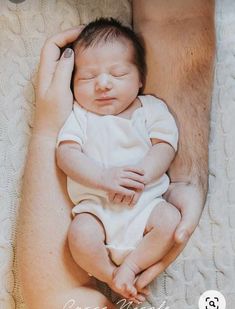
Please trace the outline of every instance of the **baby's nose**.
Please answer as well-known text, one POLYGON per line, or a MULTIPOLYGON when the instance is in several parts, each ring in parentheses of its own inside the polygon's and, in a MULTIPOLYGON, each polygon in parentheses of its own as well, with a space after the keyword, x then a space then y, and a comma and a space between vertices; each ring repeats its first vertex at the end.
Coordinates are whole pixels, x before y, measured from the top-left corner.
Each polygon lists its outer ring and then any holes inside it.
POLYGON ((112 88, 112 84, 111 79, 109 74, 104 73, 100 74, 97 78, 96 85, 96 90, 105 90, 110 89, 112 88))

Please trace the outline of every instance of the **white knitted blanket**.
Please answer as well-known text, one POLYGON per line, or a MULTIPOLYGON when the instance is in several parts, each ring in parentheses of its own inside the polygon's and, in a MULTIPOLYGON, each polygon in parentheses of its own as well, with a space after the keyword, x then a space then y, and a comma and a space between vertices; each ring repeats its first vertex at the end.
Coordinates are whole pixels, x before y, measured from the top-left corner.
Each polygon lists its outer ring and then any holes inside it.
MULTIPOLYGON (((0 71, 1 75, 0 84, 0 309, 18 308, 23 309, 24 305, 20 292, 20 286, 15 271, 15 231, 25 159, 32 126, 35 98, 35 77, 41 48, 46 37, 80 23, 85 23, 98 16, 112 16, 118 18, 127 23, 131 23, 131 6, 129 0, 31 0, 27 0, 17 5, 7 0, 0 0, 0 7, 0 71)), ((199 297, 205 290, 216 289, 223 293, 227 302, 227 309, 235 309, 235 159, 234 155, 235 143, 235 89, 233 85, 235 77, 235 4, 234 0, 217 0, 216 13, 217 41, 217 51, 211 119, 210 150, 210 161, 209 192, 206 205, 199 225, 184 251, 180 256, 151 286, 152 294, 148 300, 148 308, 152 306, 163 309, 167 306, 171 309, 196 309, 199 297)))

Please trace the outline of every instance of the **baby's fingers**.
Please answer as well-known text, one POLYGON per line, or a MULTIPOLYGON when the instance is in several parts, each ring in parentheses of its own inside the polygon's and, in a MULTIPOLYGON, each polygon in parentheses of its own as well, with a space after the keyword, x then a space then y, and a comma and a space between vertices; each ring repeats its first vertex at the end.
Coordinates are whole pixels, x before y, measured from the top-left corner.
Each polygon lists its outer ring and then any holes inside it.
POLYGON ((122 203, 122 201, 124 197, 124 195, 120 194, 115 194, 114 199, 113 197, 113 202, 116 203, 122 203))
POLYGON ((127 178, 138 182, 142 184, 146 184, 146 177, 143 175, 141 175, 135 172, 131 171, 125 171, 125 178, 127 178))
POLYGON ((142 193, 141 191, 136 191, 131 202, 131 206, 134 206, 138 201, 142 193))
POLYGON ((129 205, 131 205, 132 200, 134 195, 132 196, 124 196, 124 198, 122 200, 122 204, 129 205))
MULTIPOLYGON (((117 194, 119 197, 119 195, 123 197, 122 198, 126 197, 124 198, 130 197, 131 200, 132 198, 135 193, 135 191, 133 190, 122 187, 118 188, 117 190, 113 191, 109 191, 108 194, 108 198, 110 202, 113 202, 117 194)), ((117 198, 120 199, 120 197, 117 198)))
POLYGON ((143 190, 145 185, 144 184, 134 180, 130 179, 122 179, 120 185, 124 187, 127 187, 132 188, 138 190, 143 190))
POLYGON ((123 204, 129 205, 132 200, 132 196, 126 196, 122 194, 114 193, 110 193, 109 195, 108 193, 109 202, 122 204, 125 205, 123 204))
POLYGON ((132 172, 136 173, 140 175, 144 175, 145 172, 143 168, 136 166, 125 166, 124 169, 126 171, 132 172))

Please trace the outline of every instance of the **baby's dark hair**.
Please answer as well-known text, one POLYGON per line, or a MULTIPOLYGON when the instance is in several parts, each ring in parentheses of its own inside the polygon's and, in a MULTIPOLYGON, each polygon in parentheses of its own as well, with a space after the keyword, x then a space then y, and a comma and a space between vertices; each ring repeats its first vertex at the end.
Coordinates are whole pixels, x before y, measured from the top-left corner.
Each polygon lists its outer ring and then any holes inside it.
POLYGON ((119 21, 113 18, 99 18, 87 24, 80 34, 77 40, 73 44, 72 48, 74 49, 75 53, 77 49, 84 49, 108 42, 118 41, 121 37, 129 41, 133 47, 133 62, 137 67, 139 74, 140 79, 144 87, 146 76, 146 70, 145 51, 144 44, 141 38, 130 28, 124 25, 119 21))

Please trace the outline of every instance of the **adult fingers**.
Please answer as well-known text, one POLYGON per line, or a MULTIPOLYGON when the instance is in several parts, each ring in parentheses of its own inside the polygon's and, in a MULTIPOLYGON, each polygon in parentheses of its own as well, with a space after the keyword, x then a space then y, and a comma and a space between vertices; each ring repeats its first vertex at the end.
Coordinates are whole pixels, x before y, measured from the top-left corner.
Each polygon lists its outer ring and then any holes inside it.
POLYGON ((201 188, 193 184, 181 183, 171 183, 166 196, 167 201, 174 205, 180 210, 182 217, 181 221, 176 229, 174 237, 176 242, 180 244, 186 241, 191 235, 195 229, 198 223, 203 209, 204 203, 204 195, 201 190, 201 188))
POLYGON ((191 235, 194 231, 197 226, 200 219, 201 214, 202 210, 198 207, 193 209, 182 208, 181 211, 182 218, 180 222, 175 231, 174 237, 176 242, 179 244, 186 242, 187 242, 191 235))
POLYGON ((165 270, 178 256, 182 251, 186 245, 187 242, 185 242, 180 245, 176 244, 172 248, 167 254, 164 258, 141 273, 136 282, 136 287, 138 291, 142 289, 152 282, 155 278, 165 270))
POLYGON ((61 48, 72 42, 77 38, 83 27, 75 27, 62 32, 55 35, 48 39, 44 45, 42 49, 40 59, 40 63, 38 77, 38 91, 40 95, 43 95, 48 88, 50 84, 54 74, 56 68, 57 62, 60 57, 60 48, 61 48))
POLYGON ((72 49, 68 48, 66 48, 61 58, 58 62, 53 79, 52 83, 53 87, 54 85, 56 90, 58 88, 67 87, 64 89, 70 89, 71 77, 74 65, 74 53, 72 49))

